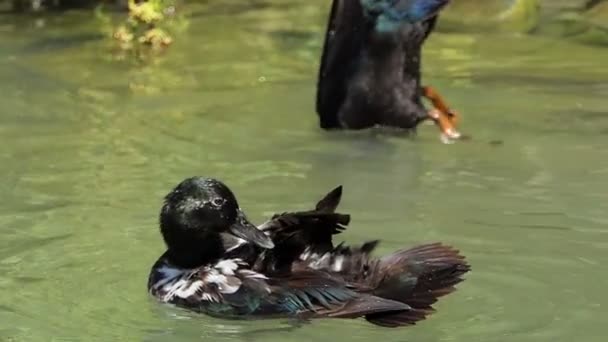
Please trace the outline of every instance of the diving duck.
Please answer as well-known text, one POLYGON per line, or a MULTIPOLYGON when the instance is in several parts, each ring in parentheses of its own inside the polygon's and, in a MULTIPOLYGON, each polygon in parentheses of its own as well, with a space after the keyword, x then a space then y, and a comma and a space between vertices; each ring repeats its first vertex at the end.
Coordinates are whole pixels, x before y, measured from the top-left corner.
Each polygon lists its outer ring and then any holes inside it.
POLYGON ((421 85, 421 47, 434 28, 440 11, 448 4, 450 0, 333 0, 325 37, 318 78, 316 108, 320 121, 320 126, 325 129, 361 129, 377 126, 389 126, 412 130, 420 123, 430 119, 440 128, 442 141, 452 141, 461 137, 455 126, 457 116, 433 87, 421 85), (427 111, 422 102, 422 96, 430 100, 434 108, 427 111))
POLYGON ((240 208, 233 192, 220 180, 198 177, 183 180, 166 196, 160 214, 160 230, 167 249, 152 267, 148 282, 149 293, 160 301, 213 316, 229 318, 262 317, 289 317, 304 319, 327 317, 336 318, 363 318, 378 326, 395 327, 413 325, 433 312, 432 304, 440 297, 452 292, 471 268, 457 250, 439 243, 422 245, 378 258, 371 255, 379 241, 370 241, 356 247, 332 244, 332 236, 344 230, 349 223, 351 216, 335 212, 341 198, 342 188, 338 187, 322 198, 312 210, 277 214, 258 227, 251 223, 240 208))

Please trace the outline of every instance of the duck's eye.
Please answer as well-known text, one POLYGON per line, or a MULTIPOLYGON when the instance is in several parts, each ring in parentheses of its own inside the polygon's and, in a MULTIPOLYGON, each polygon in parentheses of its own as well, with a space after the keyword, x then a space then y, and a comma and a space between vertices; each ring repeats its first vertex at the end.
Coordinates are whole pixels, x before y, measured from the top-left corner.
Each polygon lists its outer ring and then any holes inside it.
POLYGON ((211 201, 212 205, 217 206, 215 207, 219 207, 223 205, 224 204, 224 200, 220 198, 216 198, 211 201))

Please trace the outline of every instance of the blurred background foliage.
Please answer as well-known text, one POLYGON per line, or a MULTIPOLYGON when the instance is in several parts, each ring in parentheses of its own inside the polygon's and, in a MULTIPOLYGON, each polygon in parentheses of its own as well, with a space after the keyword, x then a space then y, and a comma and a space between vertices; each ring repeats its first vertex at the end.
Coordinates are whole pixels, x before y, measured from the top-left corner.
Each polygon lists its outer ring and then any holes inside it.
POLYGON ((608 1, 604 0, 454 0, 442 19, 442 27, 447 27, 451 30, 489 30, 512 31, 517 33, 540 34, 573 39, 583 42, 603 45, 608 44, 608 1))
MULTIPOLYGON (((480 30, 503 31, 527 34, 540 34, 571 39, 586 43, 608 45, 608 1, 604 0, 454 0, 441 19, 440 29, 454 31, 469 31, 480 30)), ((132 47, 132 42, 141 42, 158 47, 168 45, 172 40, 171 34, 167 33, 164 28, 160 28, 167 17, 173 18, 175 7, 174 1, 162 0, 0 0, 0 12, 6 15, 21 13, 34 14, 49 11, 62 11, 80 9, 92 10, 96 9, 111 13, 131 11, 130 23, 114 22, 114 35, 118 30, 118 37, 122 42, 124 47, 132 47), (133 15, 133 8, 144 10, 133 15), (148 14, 148 21, 143 18, 142 14, 148 14)), ((186 11, 191 7, 208 3, 208 0, 182 0, 180 9, 186 11)), ((241 0, 242 5, 258 8, 270 0, 241 0)))

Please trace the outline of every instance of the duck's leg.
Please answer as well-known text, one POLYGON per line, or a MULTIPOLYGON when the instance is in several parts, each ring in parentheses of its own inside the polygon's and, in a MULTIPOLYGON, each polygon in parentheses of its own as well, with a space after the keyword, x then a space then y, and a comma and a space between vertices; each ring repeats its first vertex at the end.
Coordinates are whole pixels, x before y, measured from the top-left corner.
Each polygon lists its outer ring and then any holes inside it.
POLYGON ((450 109, 446 102, 436 89, 430 86, 423 86, 422 88, 423 92, 423 96, 430 100, 434 107, 443 112, 447 119, 454 125, 458 122, 459 115, 458 113, 450 109))
POLYGON ((433 107, 428 113, 429 118, 434 121, 441 131, 442 133, 442 139, 458 139, 461 135, 456 128, 456 124, 458 120, 459 116, 455 111, 451 110, 445 101, 435 89, 429 86, 422 86, 423 96, 427 98, 432 103, 433 107))

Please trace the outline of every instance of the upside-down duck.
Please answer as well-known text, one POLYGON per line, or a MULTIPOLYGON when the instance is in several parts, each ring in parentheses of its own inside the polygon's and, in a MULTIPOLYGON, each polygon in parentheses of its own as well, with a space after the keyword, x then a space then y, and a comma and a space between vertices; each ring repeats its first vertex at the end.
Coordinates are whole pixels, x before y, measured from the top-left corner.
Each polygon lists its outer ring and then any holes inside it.
POLYGON ((434 28, 440 11, 448 4, 450 0, 333 0, 325 37, 318 78, 316 108, 320 121, 320 126, 325 129, 361 129, 377 126, 389 126, 412 130, 424 120, 433 120, 441 131, 441 139, 447 142, 461 137, 456 128, 457 114, 450 108, 434 88, 421 84, 421 53, 422 45, 434 28), (422 103, 423 96, 431 101, 433 108, 428 111, 422 103))
POLYGON ((370 241, 356 247, 349 247, 343 244, 333 245, 332 236, 344 230, 349 223, 351 216, 335 212, 341 198, 342 188, 338 187, 321 199, 313 210, 278 214, 258 227, 249 222, 232 191, 219 180, 194 176, 183 181, 166 196, 160 213, 160 231, 168 248, 151 268, 148 284, 149 292, 160 301, 217 317, 234 318, 257 317, 289 317, 304 319, 327 317, 332 318, 363 318, 376 325, 390 327, 413 325, 433 312, 432 304, 440 297, 452 292, 470 268, 465 259, 457 250, 439 243, 428 244, 398 251, 383 257, 375 257, 371 255, 378 242, 370 241))

